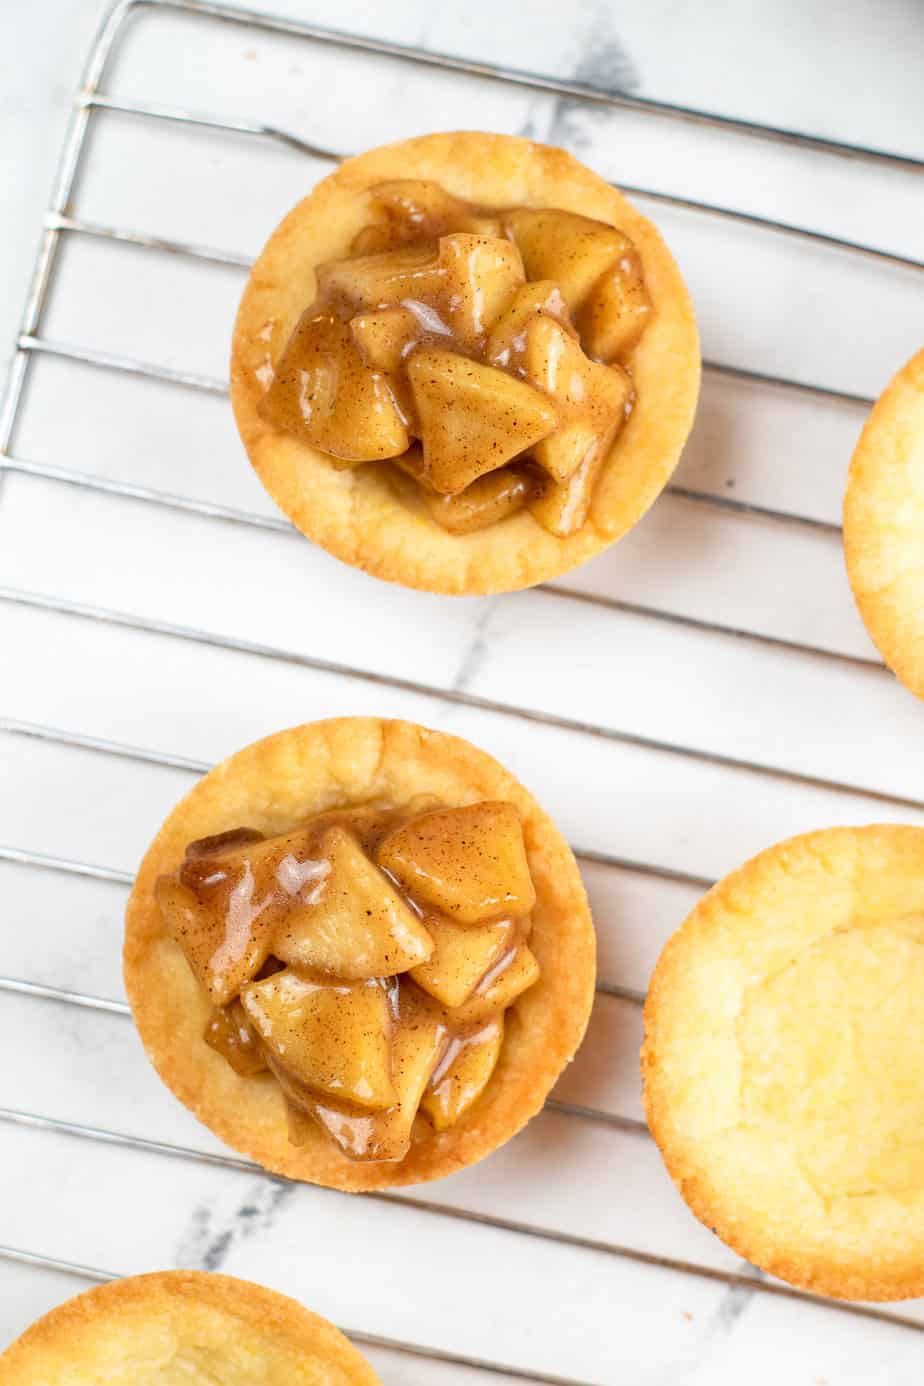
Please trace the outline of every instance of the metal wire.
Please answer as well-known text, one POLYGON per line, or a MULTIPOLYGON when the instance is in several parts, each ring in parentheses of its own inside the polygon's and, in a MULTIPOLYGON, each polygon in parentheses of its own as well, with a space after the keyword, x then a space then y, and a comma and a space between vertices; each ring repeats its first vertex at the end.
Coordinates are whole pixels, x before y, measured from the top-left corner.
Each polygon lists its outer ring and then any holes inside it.
MULTIPOLYGON (((89 993, 75 991, 16 977, 0 976, 0 993, 20 995, 93 1011, 116 1015, 127 1019, 131 1017, 131 1010, 127 1003, 89 993)), ((545 1107, 562 1115, 574 1117, 648 1137, 649 1132, 646 1124, 640 1120, 590 1106, 556 1099, 548 1099, 545 1107)), ((636 1004, 640 1004, 637 994, 626 991, 618 993, 611 991, 602 993, 636 1004)))
MULTIPOLYGON (((36 852, 0 843, 0 861, 48 871, 101 880, 116 885, 131 887, 134 880, 132 873, 98 864, 36 852)), ((701 890, 709 890, 714 882, 708 878, 667 867, 654 865, 615 855, 574 847, 573 852, 578 859, 589 863, 609 866, 621 871, 670 882, 701 890)), ((643 1003, 644 997, 640 991, 602 980, 597 985, 601 992, 643 1003)))
MULTIPOLYGON (((171 10, 201 17, 209 16, 271 32, 278 32, 351 51, 365 52, 613 108, 654 113, 675 120, 736 133, 779 144, 897 168, 919 174, 924 168, 924 160, 755 122, 744 121, 673 104, 605 92, 588 85, 377 40, 201 0, 118 0, 104 20, 91 50, 65 142, 49 209, 49 216, 66 216, 82 156, 91 111, 105 107, 157 118, 207 125, 274 138, 313 157, 332 161, 338 154, 270 125, 215 117, 205 114, 107 98, 99 90, 115 44, 129 15, 140 8, 171 10)), ((40 323, 63 228, 50 224, 44 234, 23 318, 22 335, 31 338, 40 323)), ((27 368, 27 358, 18 350, 14 357, 0 414, 0 453, 8 451, 27 368)), ((735 209, 704 204, 701 209, 712 215, 739 216, 735 209)), ((877 248, 847 243, 839 247, 865 254, 877 248)), ((766 228, 789 234, 802 229, 771 223, 766 228)))
MULTIPOLYGON (((103 476, 14 457, 0 458, 0 471, 7 471, 152 504, 166 508, 296 537, 298 532, 287 519, 248 511, 103 476)), ((538 589, 566 600, 578 601, 638 616, 791 652, 845 663, 855 667, 887 672, 882 661, 872 656, 862 656, 651 606, 546 583, 538 589)), ((742 502, 726 502, 724 498, 689 492, 680 487, 667 487, 679 498, 736 510, 760 518, 784 518, 822 530, 839 533, 839 527, 767 510, 742 502)))
MULTIPOLYGON (((442 1204, 403 1193, 390 1191, 353 1195, 349 1197, 405 1207, 442 1218, 485 1226, 497 1231, 536 1238, 540 1240, 684 1274, 765 1295, 808 1303, 853 1317, 866 1318, 924 1333, 924 1325, 913 1318, 855 1303, 825 1299, 762 1279, 756 1271, 736 1272, 722 1270, 612 1242, 442 1204)), ((279 1182, 281 1177, 268 1174, 261 1166, 242 1158, 196 1149, 0 1106, 0 1122, 169 1158, 177 1158, 279 1182)))
MULTIPOLYGON (((101 490, 225 520, 283 531, 291 528, 288 522, 182 496, 9 457, 4 466, 9 470, 101 490)), ((278 127, 174 107, 130 102, 87 93, 81 98, 84 109, 116 110, 150 118, 269 137, 316 158, 335 163, 345 155, 316 146, 278 127)), ((144 376, 216 394, 226 393, 226 383, 197 373, 168 368, 123 354, 105 353, 76 344, 53 342, 25 332, 19 340, 20 350, 45 353, 101 367, 144 376)), ((45 219, 48 232, 81 234, 245 269, 251 261, 243 254, 187 242, 145 235, 133 230, 92 223, 52 210, 45 219)), ((807 237, 837 249, 881 258, 914 270, 924 267, 921 261, 892 256, 871 247, 717 206, 637 188, 633 191, 713 216, 727 217, 766 230, 807 237)), ((678 614, 637 607, 636 612, 803 653, 882 669, 881 661, 711 622, 696 621, 678 614)), ((821 533, 839 535, 837 524, 673 485, 667 490, 692 502, 787 525, 807 527, 821 533)), ((821 396, 840 403, 865 408, 873 402, 869 397, 717 362, 706 362, 707 370, 751 383, 821 396)), ((614 605, 590 593, 585 600, 614 605)))
MULTIPOLYGON (((212 769, 212 762, 137 746, 7 717, 0 717, 0 733, 22 736, 88 751, 201 775, 212 769)), ((713 879, 658 864, 640 861, 572 844, 574 855, 586 862, 688 886, 701 891, 709 889, 714 883, 713 879)), ((41 868, 85 875, 105 874, 104 878, 131 885, 133 881, 131 875, 69 859, 63 859, 0 845, 0 859, 41 868)), ((638 998, 641 994, 608 982, 602 988, 610 995, 638 998)))
POLYGON ((259 642, 98 606, 0 586, 0 601, 81 617, 105 624, 186 640, 356 680, 449 703, 590 736, 606 741, 787 783, 852 796, 896 807, 924 811, 924 799, 892 792, 663 739, 490 698, 457 689, 323 659, 259 642))
MULTIPOLYGON (((278 516, 261 514, 78 470, 8 455, 0 455, 0 472, 7 471, 53 480, 90 490, 100 491, 209 517, 229 520, 255 528, 270 530, 295 536, 298 532, 288 519, 278 516)), ((837 524, 736 499, 669 484, 665 492, 683 500, 754 519, 781 522, 839 539, 842 528, 837 524)), ((879 662, 872 658, 854 657, 821 647, 764 635, 747 629, 736 629, 720 623, 698 622, 706 628, 783 646, 805 653, 849 660, 878 666, 879 662)), ((556 591, 600 605, 613 605, 613 599, 563 588, 546 583, 539 590, 556 591)), ((690 619, 662 609, 638 608, 649 614, 684 623, 690 619)), ((84 357, 84 364, 104 364, 84 357)), ((71 355, 62 349, 56 354, 71 355)))
MULTIPOLYGON (((339 163, 353 156, 351 151, 336 151, 318 145, 293 132, 273 124, 159 103, 142 103, 125 99, 96 95, 84 97, 85 107, 172 123, 189 125, 270 139, 297 152, 326 163, 339 163)), ((617 186, 623 192, 678 209, 734 221, 757 230, 772 232, 897 267, 915 270, 924 269, 924 261, 885 250, 867 243, 858 242, 719 204, 702 201, 627 182, 621 180, 617 186)))
POLYGON ((668 102, 613 93, 585 83, 528 72, 509 66, 476 61, 426 49, 358 35, 206 0, 135 0, 134 6, 130 0, 127 8, 144 6, 214 17, 272 32, 279 32, 352 51, 361 51, 425 66, 580 100, 589 104, 656 114, 679 121, 841 157, 884 164, 916 172, 924 171, 924 161, 913 157, 751 121, 743 120, 668 102))
POLYGON ((0 861, 56 872, 105 881, 109 883, 130 887, 133 883, 134 877, 132 873, 97 864, 83 862, 48 854, 39 853, 4 844, 0 849, 0 861))
MULTIPOLYGON (((41 354, 216 395, 227 394, 225 381, 78 344, 48 340, 41 330, 62 238, 76 235, 245 270, 250 257, 233 250, 148 235, 137 228, 106 225, 75 217, 70 210, 93 113, 107 112, 269 139, 317 161, 334 162, 344 156, 284 129, 227 115, 112 97, 100 91, 115 46, 130 16, 139 10, 165 11, 248 26, 324 45, 568 98, 599 106, 638 112, 787 146, 920 174, 924 160, 664 103, 599 91, 583 84, 334 31, 201 0, 120 0, 104 19, 90 55, 68 129, 0 415, 0 469, 281 533, 293 533, 287 521, 11 455, 10 451, 30 361, 41 354)), ((924 801, 614 729, 188 627, 34 593, 1 590, 0 600, 249 654, 609 740, 626 745, 895 806, 924 811, 924 801)), ((366 1195, 376 1200, 673 1271, 922 1331, 918 1321, 871 1308, 820 1300, 750 1274, 738 1274, 558 1230, 448 1207, 402 1193, 366 1195)), ((913 273, 924 268, 923 261, 786 222, 650 188, 626 186, 626 192, 700 216, 723 219, 762 234, 777 235, 913 273)), ((25 1127, 253 1174, 264 1172, 246 1160, 2 1108, 0 1120, 25 1127)), ((587 601, 635 615, 881 671, 879 661, 649 607, 550 585, 546 590, 554 598, 587 601)), ((209 768, 200 760, 9 719, 0 729, 93 752, 116 755, 196 774, 209 768)), ((358 1342, 549 1386, 590 1386, 573 1380, 347 1330, 358 1342)), ((867 396, 713 361, 706 367, 722 376, 865 410, 872 401, 867 396)), ((776 524, 807 527, 823 536, 838 538, 838 525, 674 485, 675 497, 776 524)), ((0 847, 0 860, 129 887, 132 874, 106 866, 11 847, 0 847)), ((0 977, 0 991, 125 1017, 130 1013, 123 1002, 25 979, 0 977)), ((585 861, 702 890, 711 885, 709 878, 656 863, 640 862, 586 848, 575 849, 585 861)), ((109 1272, 12 1247, 0 1247, 0 1257, 101 1282, 113 1278, 109 1272)), ((641 1121, 556 1099, 547 1106, 559 1115, 599 1122, 625 1132, 648 1136, 641 1121)), ((604 994, 639 1006, 642 993, 606 980, 598 986, 604 994)))
MULTIPOLYGON (((459 1354, 379 1335, 366 1333, 341 1325, 339 1330, 355 1343, 365 1346, 403 1353, 420 1359, 473 1369, 485 1373, 533 1383, 537 1386, 594 1386, 594 1384, 556 1375, 537 1374, 520 1368, 497 1363, 482 1358, 459 1354)), ((119 1273, 6 1245, 0 1245, 0 1259, 15 1264, 20 1264, 68 1275, 98 1284, 108 1284, 123 1278, 119 1273)))

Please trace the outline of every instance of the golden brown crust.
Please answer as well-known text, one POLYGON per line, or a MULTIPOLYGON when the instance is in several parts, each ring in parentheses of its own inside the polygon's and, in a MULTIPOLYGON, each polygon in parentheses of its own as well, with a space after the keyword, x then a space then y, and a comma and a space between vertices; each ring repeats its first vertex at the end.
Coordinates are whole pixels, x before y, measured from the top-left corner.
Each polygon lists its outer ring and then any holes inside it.
POLYGON ((755 1052, 770 1084, 757 1094, 762 1107, 753 1102, 753 1054, 746 1048, 755 995, 790 976, 796 963, 814 968, 849 938, 857 939, 863 963, 851 973, 848 1003, 863 1015, 863 1035, 874 1046, 892 996, 880 1008, 864 990, 883 934, 893 948, 912 1013, 923 1005, 924 829, 891 825, 821 831, 790 839, 760 854, 711 889, 667 944, 655 968, 646 1005, 642 1067, 646 1116, 670 1173, 695 1215, 743 1257, 796 1286, 844 1299, 893 1300, 924 1294, 924 1147, 915 1136, 922 1053, 914 1024, 903 1029, 886 1086, 900 1085, 907 1101, 890 1108, 904 1151, 863 1127, 863 1103, 882 1104, 875 1083, 853 1081, 870 1051, 848 1056, 846 1073, 838 1068, 840 1045, 818 1041, 826 1020, 837 1026, 846 989, 809 985, 788 994, 813 1017, 789 1050, 793 1021, 777 1012, 759 1038, 785 1036, 783 1052, 769 1042, 755 1052), (867 1146, 876 1154, 870 1186, 846 1192, 867 1146), (833 1104, 835 1122, 829 1127, 813 1105, 819 1093, 833 1104), (901 1179, 883 1182, 883 1168, 900 1168, 901 1179), (805 1123, 789 1119, 802 1101, 805 1123))
POLYGON ((870 635, 889 667, 912 692, 924 699, 924 457, 924 349, 900 370, 877 401, 865 426, 852 459, 844 503, 844 545, 848 575, 860 613, 870 635))
POLYGON ((472 594, 514 590, 548 580, 578 565, 622 536, 643 515, 671 477, 691 426, 699 389, 700 357, 693 309, 678 268, 656 229, 615 189, 561 149, 509 136, 467 132, 429 135, 378 148, 342 164, 285 218, 263 249, 245 289, 235 326, 231 366, 231 395, 238 428, 253 466, 271 495, 302 532, 342 560, 388 580, 431 591, 472 594), (595 491, 590 517, 580 531, 566 539, 555 538, 526 511, 468 536, 449 535, 429 516, 411 485, 399 497, 380 466, 338 470, 311 447, 273 429, 256 412, 270 350, 278 353, 314 292, 314 265, 345 254, 352 238, 370 218, 368 188, 393 178, 433 179, 461 198, 484 205, 554 206, 612 223, 629 235, 640 253, 654 316, 629 363, 639 396, 629 422, 613 446, 595 491), (274 343, 267 342, 266 324, 273 324, 274 343))
POLYGON ((173 810, 143 860, 127 907, 124 961, 126 987, 140 1035, 155 1068, 180 1099, 222 1139, 276 1173, 347 1190, 377 1189, 435 1179, 475 1162, 512 1137, 541 1108, 552 1085, 575 1052, 586 1028, 594 992, 595 940, 586 897, 573 855, 555 826, 529 793, 497 762, 462 739, 406 722, 366 718, 341 718, 295 727, 249 746, 214 769, 173 810), (489 799, 512 801, 520 812, 537 899, 530 943, 543 971, 540 980, 511 1007, 500 1062, 483 1097, 458 1124, 419 1143, 401 1163, 363 1164, 348 1160, 319 1129, 303 1147, 289 1143, 283 1100, 278 1084, 266 1075, 241 1079, 201 1037, 209 1006, 176 944, 168 936, 153 897, 153 884, 160 874, 176 870, 190 841, 244 824, 271 835, 326 807, 378 798, 402 803, 429 792, 454 805, 489 799))
POLYGON ((132 1277, 96 1287, 58 1306, 34 1323, 0 1357, 0 1386, 77 1386, 104 1381, 114 1386, 162 1378, 165 1382, 195 1379, 220 1380, 228 1386, 249 1386, 259 1380, 264 1386, 381 1386, 370 1365, 337 1328, 290 1298, 247 1281, 205 1272, 167 1271, 132 1277))

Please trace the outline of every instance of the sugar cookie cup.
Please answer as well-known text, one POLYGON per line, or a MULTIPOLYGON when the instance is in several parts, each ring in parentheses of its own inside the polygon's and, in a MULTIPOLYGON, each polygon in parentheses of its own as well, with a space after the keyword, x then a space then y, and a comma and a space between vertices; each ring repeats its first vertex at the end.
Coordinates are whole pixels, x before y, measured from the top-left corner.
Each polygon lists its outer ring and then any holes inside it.
POLYGON ((618 191, 563 150, 510 136, 464 132, 427 135, 376 149, 345 162, 289 213, 264 246, 245 289, 234 330, 231 366, 231 396, 237 425, 252 465, 269 493, 302 533, 340 559, 378 577, 428 591, 455 594, 492 593, 528 587, 563 574, 616 541, 642 517, 669 480, 690 430, 699 390, 700 360, 697 330, 688 292, 675 262, 656 228, 618 191), (354 239, 373 218, 370 189, 385 181, 432 180, 453 195, 484 208, 556 208, 610 224, 630 237, 640 258, 653 310, 643 337, 624 360, 637 396, 627 423, 605 452, 587 518, 575 533, 559 539, 524 509, 473 533, 450 533, 432 518, 409 484, 397 490, 381 464, 336 468, 325 454, 267 422, 259 408, 285 344, 317 291, 316 266, 348 255, 354 239))
POLYGON ((813 832, 770 848, 725 878, 704 897, 665 948, 655 968, 646 1005, 642 1066, 646 1117, 670 1173, 693 1213, 743 1258, 798 1287, 845 1300, 895 1300, 924 1294, 924 1048, 920 1020, 924 999, 924 829, 896 825, 813 832))
POLYGON ((296 1179, 348 1190, 377 1189, 435 1179, 474 1163, 511 1138, 538 1110, 583 1037, 594 996, 595 940, 587 900, 573 855, 556 827, 530 794, 497 762, 462 739, 405 722, 365 718, 344 718, 298 726, 246 747, 205 776, 170 814, 143 860, 127 907, 124 962, 126 988, 139 1033, 152 1063, 167 1086, 222 1140, 272 1171, 296 1179), (159 881, 180 869, 188 844, 245 826, 271 838, 327 810, 373 802, 402 806, 427 795, 449 808, 490 802, 510 807, 518 818, 535 897, 528 943, 540 974, 506 1011, 503 1039, 492 1075, 472 1108, 447 1129, 418 1130, 404 1159, 366 1162, 345 1155, 321 1128, 309 1122, 299 1145, 291 1143, 283 1089, 270 1073, 242 1076, 203 1038, 212 1008, 184 953, 167 928, 156 897, 159 881))
POLYGON ((226 1386, 249 1386, 258 1379, 270 1386, 301 1382, 323 1386, 381 1386, 370 1365, 339 1330, 292 1299, 252 1283, 223 1275, 189 1271, 168 1271, 121 1279, 92 1289, 65 1302, 32 1324, 0 1357, 1 1386, 78 1386, 160 1379, 178 1380, 190 1371, 197 1380, 219 1380, 226 1386))
POLYGON ((924 349, 898 372, 876 403, 863 430, 851 462, 844 504, 844 548, 848 575, 857 605, 869 634, 889 668, 912 693, 924 699, 924 564, 921 557, 924 534, 924 349))

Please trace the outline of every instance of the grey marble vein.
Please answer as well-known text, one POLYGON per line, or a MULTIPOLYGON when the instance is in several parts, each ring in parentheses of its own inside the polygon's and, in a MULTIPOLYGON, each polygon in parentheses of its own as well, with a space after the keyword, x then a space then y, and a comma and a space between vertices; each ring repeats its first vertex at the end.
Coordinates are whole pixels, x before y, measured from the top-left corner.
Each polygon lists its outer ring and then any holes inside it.
POLYGON ((250 1184, 242 1200, 229 1218, 217 1217, 214 1210, 206 1204, 200 1204, 193 1210, 188 1228, 177 1247, 176 1264, 180 1266, 192 1266, 210 1271, 221 1270, 235 1242, 245 1240, 272 1225, 281 1206, 294 1192, 296 1187, 293 1183, 272 1179, 261 1179, 250 1184))
POLYGON ((458 671, 452 683, 452 691, 457 692, 464 692, 470 689, 484 661, 487 652, 488 630, 497 606, 496 599, 485 599, 473 628, 471 640, 461 660, 458 671))
MULTIPOLYGON (((631 95, 641 88, 641 76, 631 55, 616 32, 610 7, 605 4, 588 5, 583 23, 577 60, 571 74, 577 81, 615 95, 631 95)), ((589 146, 588 123, 611 119, 612 112, 578 101, 559 97, 552 103, 546 138, 551 143, 578 150, 589 146)))

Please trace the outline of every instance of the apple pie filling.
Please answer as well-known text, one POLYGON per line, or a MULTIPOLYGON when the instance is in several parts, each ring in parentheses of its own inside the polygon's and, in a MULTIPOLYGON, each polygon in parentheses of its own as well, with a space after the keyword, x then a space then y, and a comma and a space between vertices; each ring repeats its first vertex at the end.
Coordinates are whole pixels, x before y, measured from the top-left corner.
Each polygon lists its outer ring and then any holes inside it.
POLYGON ((371 188, 372 219, 353 240, 350 257, 317 266, 317 298, 303 313, 278 359, 259 409, 266 422, 324 452, 336 468, 371 463, 389 464, 397 486, 413 485, 432 519, 453 534, 470 534, 527 507, 542 526, 562 539, 583 526, 608 451, 631 411, 635 390, 625 363, 650 319, 651 307, 637 251, 626 234, 606 223, 559 209, 484 209, 465 203, 434 182, 398 180, 371 188))
POLYGON ((528 939, 535 896, 517 809, 507 802, 484 802, 452 809, 430 799, 401 809, 371 804, 325 812, 276 837, 241 829, 190 844, 177 874, 159 877, 155 894, 166 924, 213 1007, 203 1036, 240 1076, 276 1079, 286 1099, 290 1140, 298 1146, 315 1123, 348 1155, 360 1160, 401 1161, 413 1140, 451 1127, 473 1106, 491 1079, 503 1044, 506 1011, 540 976, 528 939))

